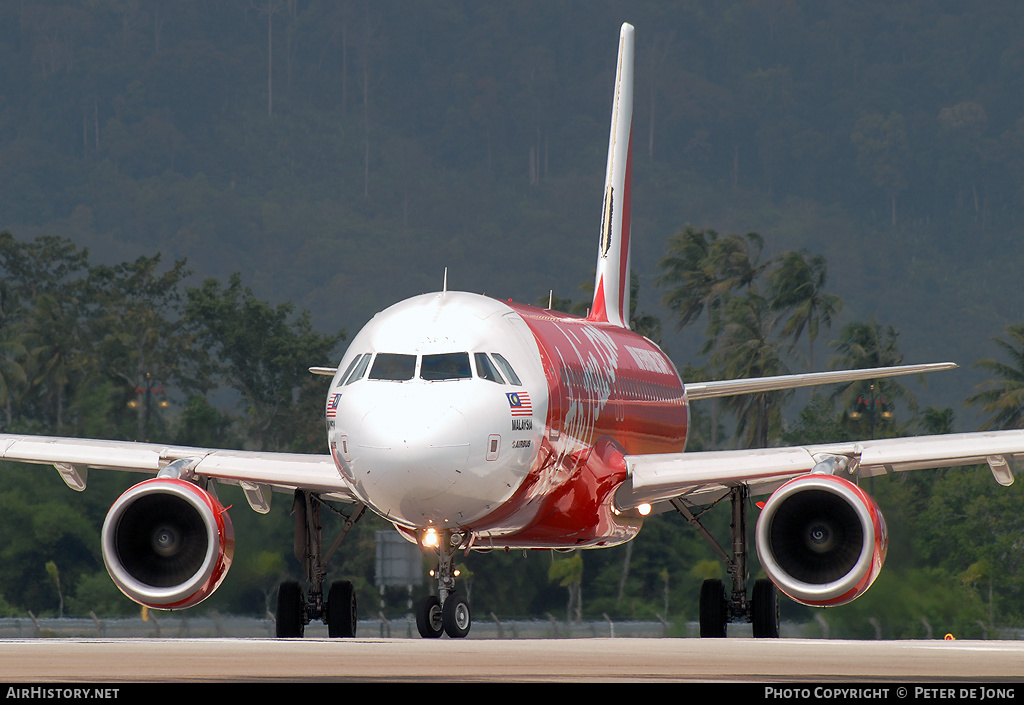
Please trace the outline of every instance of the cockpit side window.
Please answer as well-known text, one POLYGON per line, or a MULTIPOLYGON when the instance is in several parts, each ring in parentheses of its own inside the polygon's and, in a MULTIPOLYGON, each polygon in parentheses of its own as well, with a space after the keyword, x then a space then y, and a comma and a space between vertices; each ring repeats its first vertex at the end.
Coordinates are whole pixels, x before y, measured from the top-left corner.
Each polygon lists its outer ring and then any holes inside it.
POLYGON ((513 385, 522 386, 522 383, 516 374, 510 363, 501 355, 497 353, 492 353, 494 360, 505 376, 513 385))
POLYGON ((477 375, 481 378, 500 384, 504 384, 504 380, 488 356, 484 353, 475 353, 474 355, 477 371, 477 375))
POLYGON ((362 378, 364 375, 372 357, 372 354, 368 353, 363 356, 359 364, 345 381, 346 386, 362 378))
POLYGON ((339 379, 337 386, 342 386, 349 377, 355 368, 362 358, 362 355, 357 355, 350 364, 343 375, 339 379))
POLYGON ((420 375, 422 379, 429 381, 464 379, 472 378, 472 372, 470 367, 469 354, 464 352, 427 355, 423 356, 420 375))
POLYGON ((388 353, 378 353, 370 370, 369 378, 375 380, 398 381, 410 380, 414 377, 417 356, 404 354, 388 353))

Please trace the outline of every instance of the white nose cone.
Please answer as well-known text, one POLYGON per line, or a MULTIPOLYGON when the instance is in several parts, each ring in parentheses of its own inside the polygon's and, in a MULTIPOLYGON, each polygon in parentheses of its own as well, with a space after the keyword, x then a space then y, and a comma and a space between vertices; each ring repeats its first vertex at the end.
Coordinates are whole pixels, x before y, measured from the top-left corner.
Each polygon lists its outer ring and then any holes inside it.
POLYGON ((453 488, 465 469, 469 458, 470 446, 469 426, 463 414, 455 408, 434 409, 434 416, 416 404, 400 403, 371 410, 364 418, 358 435, 361 453, 367 473, 364 482, 375 506, 396 519, 419 524, 425 521, 443 521, 457 515, 459 508, 453 488))

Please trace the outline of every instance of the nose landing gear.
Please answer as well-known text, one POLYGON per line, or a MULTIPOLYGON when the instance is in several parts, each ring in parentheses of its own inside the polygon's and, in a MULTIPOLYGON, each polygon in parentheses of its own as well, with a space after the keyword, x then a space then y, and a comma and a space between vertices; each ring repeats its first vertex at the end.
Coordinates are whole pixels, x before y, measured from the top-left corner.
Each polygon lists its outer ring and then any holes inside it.
POLYGON ((438 582, 438 595, 429 595, 418 603, 416 610, 416 620, 419 633, 423 638, 439 638, 444 632, 451 638, 463 638, 469 633, 472 621, 470 608, 467 601, 455 591, 455 581, 454 556, 463 540, 463 535, 446 530, 440 532, 437 544, 434 550, 438 557, 438 568, 433 572, 438 582))

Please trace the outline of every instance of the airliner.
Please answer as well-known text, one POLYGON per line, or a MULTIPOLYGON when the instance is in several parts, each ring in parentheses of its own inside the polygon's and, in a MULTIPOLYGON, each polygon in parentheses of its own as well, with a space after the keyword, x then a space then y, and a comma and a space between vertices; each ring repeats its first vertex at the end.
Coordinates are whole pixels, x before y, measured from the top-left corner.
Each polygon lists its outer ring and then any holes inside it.
POLYGON ((986 465, 1003 486, 1012 483, 1011 461, 1024 455, 1024 431, 986 432, 746 450, 686 452, 690 403, 701 399, 950 369, 946 363, 684 384, 672 361, 655 343, 629 329, 630 227, 634 28, 624 23, 620 32, 592 307, 585 318, 448 288, 402 301, 377 314, 353 339, 337 366, 309 368, 331 378, 324 409, 328 453, 304 455, 21 435, 0 435, 0 459, 54 466, 69 487, 84 491, 90 469, 142 472, 154 476, 129 488, 111 507, 101 529, 102 554, 109 576, 126 597, 152 609, 183 609, 199 604, 221 585, 232 563, 235 536, 230 517, 216 494, 219 484, 238 485, 254 512, 269 512, 273 493, 286 494, 296 515, 296 542, 306 580, 283 582, 278 591, 276 628, 279 638, 301 638, 310 621, 323 621, 331 637, 354 637, 357 623, 356 595, 349 580, 326 581, 327 559, 367 509, 391 523, 402 536, 436 556, 436 588, 414 608, 418 630, 424 638, 465 638, 473 623, 469 603, 458 590, 454 558, 457 552, 532 549, 565 551, 616 546, 635 538, 648 515, 677 511, 710 542, 727 567, 729 580, 707 579, 701 587, 698 611, 701 637, 725 637, 729 623, 750 623, 755 637, 779 637, 779 593, 813 607, 849 603, 871 586, 885 560, 888 537, 883 515, 858 481, 875 475, 934 467, 986 465), (701 522, 702 511, 724 501, 732 507, 731 537, 724 548, 701 522), (749 583, 747 514, 754 496, 764 496, 752 536, 765 577, 749 583), (325 551, 321 528, 322 508, 338 508, 347 519, 338 539, 325 551))

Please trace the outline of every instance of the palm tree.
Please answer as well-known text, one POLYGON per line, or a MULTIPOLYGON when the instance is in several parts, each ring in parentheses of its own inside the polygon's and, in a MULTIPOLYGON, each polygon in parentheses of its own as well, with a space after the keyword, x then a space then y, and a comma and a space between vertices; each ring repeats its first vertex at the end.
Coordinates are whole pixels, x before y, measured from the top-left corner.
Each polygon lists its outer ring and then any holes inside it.
POLYGON ((25 369, 24 363, 28 353, 25 344, 26 337, 24 333, 17 333, 12 325, 7 324, 0 331, 0 400, 3 404, 6 422, 5 428, 10 429, 13 422, 14 412, 14 401, 17 390, 25 388, 28 383, 28 376, 25 369))
POLYGON ((552 561, 549 567, 548 576, 551 581, 558 581, 560 586, 566 587, 568 592, 567 615, 567 621, 580 623, 582 615, 582 587, 583 565, 582 554, 576 551, 571 557, 564 559, 555 559, 552 553, 552 561))
MULTIPOLYGON (((749 378, 785 374, 789 371, 782 357, 780 347, 773 334, 779 319, 774 316, 766 299, 751 291, 746 296, 730 298, 714 329, 714 335, 705 346, 705 352, 711 352, 711 363, 722 376, 729 378, 749 378)), ((742 436, 747 448, 767 447, 771 438, 781 430, 781 406, 788 392, 770 392, 732 397, 725 402, 737 417, 737 436, 742 436)))
MULTIPOLYGON (((842 327, 839 340, 831 342, 838 355, 832 359, 832 368, 857 369, 892 366, 902 364, 903 357, 897 346, 898 332, 891 326, 883 326, 873 319, 867 322, 855 322, 842 327)), ((866 380, 839 385, 833 394, 833 398, 839 398, 844 408, 864 406, 869 413, 868 420, 874 437, 876 425, 880 420, 879 409, 886 413, 885 418, 890 418, 893 400, 903 399, 911 410, 916 410, 916 398, 906 387, 892 379, 874 380, 866 380)))
POLYGON ((637 333, 646 337, 657 345, 661 346, 662 326, 660 318, 647 312, 638 312, 638 304, 640 283, 639 278, 635 271, 631 271, 630 288, 630 304, 629 319, 631 327, 637 333))
POLYGON ((667 289, 663 297, 663 304, 673 312, 677 319, 677 330, 691 323, 707 310, 711 325, 729 296, 752 285, 767 265, 759 262, 764 240, 755 232, 742 236, 733 233, 720 238, 714 230, 698 230, 688 226, 669 239, 665 255, 657 264, 663 273, 656 279, 656 286, 667 289))
POLYGON ((1006 328, 1005 338, 992 338, 997 346, 1003 350, 1010 359, 1009 364, 990 358, 979 360, 975 366, 986 370, 1000 379, 990 379, 977 386, 978 392, 966 400, 966 404, 981 406, 981 413, 991 414, 990 418, 981 426, 982 430, 1024 428, 1024 325, 1013 325, 1006 328))
POLYGON ((769 297, 773 310, 786 312, 788 317, 781 330, 782 335, 791 336, 795 344, 806 329, 809 342, 809 369, 814 372, 814 344, 819 334, 821 324, 830 329, 833 317, 842 309, 842 301, 836 296, 825 291, 827 276, 826 260, 821 255, 809 256, 806 252, 791 251, 782 256, 769 278, 769 297))
POLYGON ((939 409, 935 407, 927 407, 922 411, 921 422, 922 429, 925 433, 931 435, 939 435, 950 434, 954 432, 954 425, 955 415, 952 408, 948 408, 939 409))
POLYGON ((55 428, 58 433, 63 429, 65 403, 75 368, 81 354, 78 319, 52 294, 40 294, 35 301, 33 315, 33 325, 28 337, 32 340, 31 356, 35 372, 32 384, 41 386, 44 390, 44 398, 52 407, 55 428))

